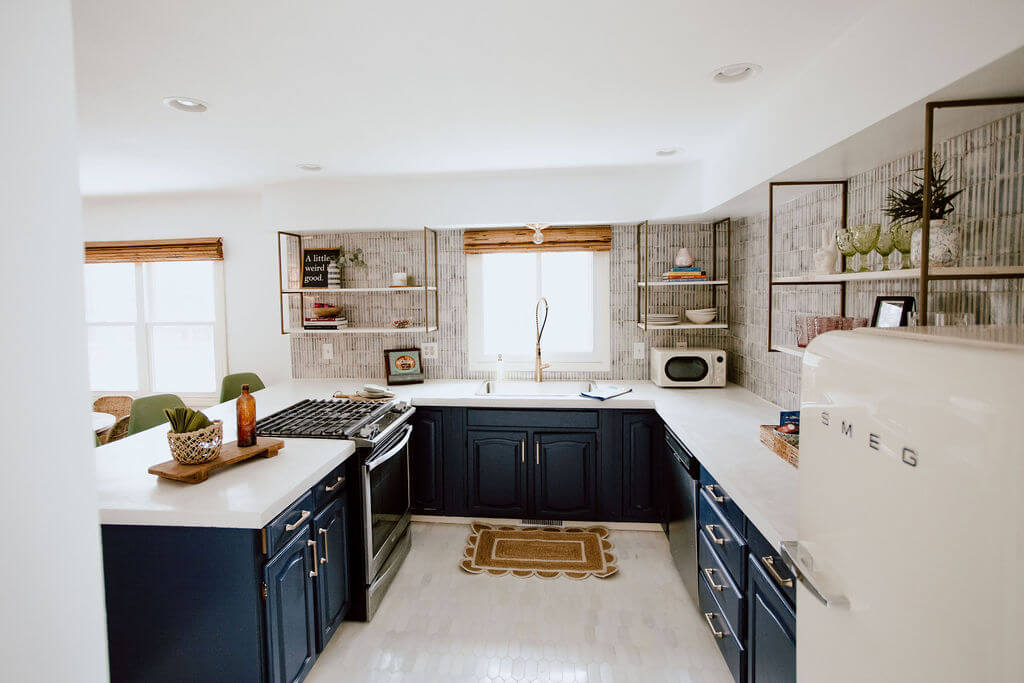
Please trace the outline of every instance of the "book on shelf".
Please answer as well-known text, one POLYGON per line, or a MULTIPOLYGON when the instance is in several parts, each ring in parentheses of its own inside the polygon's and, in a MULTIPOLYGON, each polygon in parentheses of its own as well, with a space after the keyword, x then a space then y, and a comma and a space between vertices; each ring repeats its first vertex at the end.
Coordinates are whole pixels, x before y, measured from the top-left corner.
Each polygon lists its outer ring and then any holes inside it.
POLYGON ((703 272, 699 266, 674 266, 670 268, 670 272, 703 272))

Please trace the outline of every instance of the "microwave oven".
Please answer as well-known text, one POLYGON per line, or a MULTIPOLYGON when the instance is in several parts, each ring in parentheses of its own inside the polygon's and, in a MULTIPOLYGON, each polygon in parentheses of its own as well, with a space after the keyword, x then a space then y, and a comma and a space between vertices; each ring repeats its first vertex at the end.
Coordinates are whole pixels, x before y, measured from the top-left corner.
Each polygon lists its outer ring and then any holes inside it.
POLYGON ((655 385, 665 387, 723 387, 726 383, 726 352, 718 349, 702 348, 650 348, 650 379, 655 385))

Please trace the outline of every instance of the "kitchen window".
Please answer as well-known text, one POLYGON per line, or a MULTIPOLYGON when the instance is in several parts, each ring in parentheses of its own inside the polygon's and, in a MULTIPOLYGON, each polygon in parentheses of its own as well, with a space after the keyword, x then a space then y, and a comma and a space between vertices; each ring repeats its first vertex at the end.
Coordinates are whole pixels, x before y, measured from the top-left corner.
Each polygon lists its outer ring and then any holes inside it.
POLYGON ((191 405, 212 405, 219 395, 217 381, 226 369, 223 299, 223 271, 221 261, 156 261, 139 262, 88 263, 84 266, 90 385, 93 393, 122 393, 137 396, 152 393, 175 393, 191 405))
POLYGON ((609 252, 577 251, 550 251, 528 252, 505 251, 467 255, 468 327, 470 370, 494 370, 498 354, 502 355, 505 368, 512 370, 532 370, 534 366, 536 335, 535 307, 540 296, 547 298, 550 310, 542 341, 543 361, 552 364, 548 371, 597 371, 609 369, 609 252))

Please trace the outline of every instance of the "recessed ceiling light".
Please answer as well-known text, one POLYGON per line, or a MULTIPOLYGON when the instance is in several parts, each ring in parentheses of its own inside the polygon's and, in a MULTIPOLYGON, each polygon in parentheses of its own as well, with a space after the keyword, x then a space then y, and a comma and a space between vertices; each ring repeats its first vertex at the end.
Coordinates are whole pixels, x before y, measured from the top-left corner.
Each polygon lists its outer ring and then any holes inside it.
POLYGON ((208 104, 196 98, 174 96, 176 97, 166 97, 163 101, 167 106, 182 111, 196 113, 207 112, 208 104))
POLYGON ((316 172, 322 170, 322 166, 320 164, 312 163, 301 163, 296 165, 299 169, 311 172, 316 172))
POLYGON ((656 150, 656 156, 661 157, 668 157, 676 155, 682 149, 678 147, 668 147, 666 148, 661 148, 656 150))
POLYGON ((724 66, 715 70, 712 75, 713 80, 718 83, 735 83, 749 78, 761 72, 762 68, 760 65, 752 63, 736 63, 724 66))

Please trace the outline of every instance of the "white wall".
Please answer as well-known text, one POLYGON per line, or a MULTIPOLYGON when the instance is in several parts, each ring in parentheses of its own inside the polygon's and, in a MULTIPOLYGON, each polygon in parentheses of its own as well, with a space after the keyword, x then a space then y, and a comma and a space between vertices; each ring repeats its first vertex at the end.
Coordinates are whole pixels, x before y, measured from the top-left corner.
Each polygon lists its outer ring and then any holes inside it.
POLYGON ((699 170, 695 164, 667 164, 650 166, 558 169, 466 174, 438 174, 430 176, 388 176, 342 179, 325 179, 272 185, 265 188, 264 202, 267 224, 284 228, 312 230, 334 230, 388 228, 419 228, 423 226, 464 226, 513 225, 531 222, 566 223, 625 222, 675 213, 681 205, 691 209, 701 201, 699 170))
POLYGON ((228 372, 255 371, 267 384, 290 378, 290 359, 287 338, 280 334, 277 272, 276 233, 264 223, 259 192, 220 192, 85 198, 82 204, 86 240, 119 240, 218 236, 224 238, 224 263, 228 372))
POLYGON ((82 258, 70 6, 66 0, 5 0, 0 6, 0 88, 8 105, 0 108, 0 201, 3 212, 3 258, 0 274, 0 317, 6 326, 0 347, 0 427, 4 436, 3 475, 0 479, 0 545, 4 549, 0 570, 0 634, 3 638, 0 677, 3 681, 102 681, 107 679, 106 634, 87 375, 82 278, 82 258), (57 319, 43 321, 42 312, 51 311, 57 319))

